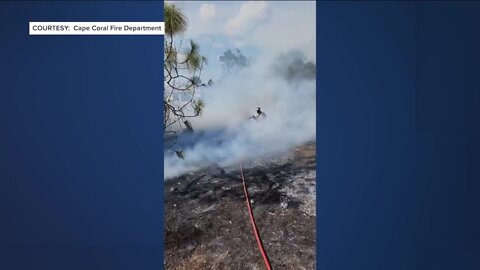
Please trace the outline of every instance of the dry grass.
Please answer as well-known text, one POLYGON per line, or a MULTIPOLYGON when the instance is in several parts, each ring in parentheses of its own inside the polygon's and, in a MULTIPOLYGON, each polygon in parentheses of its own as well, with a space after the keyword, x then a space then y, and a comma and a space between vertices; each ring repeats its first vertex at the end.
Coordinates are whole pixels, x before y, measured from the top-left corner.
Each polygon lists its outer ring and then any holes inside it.
MULTIPOLYGON (((215 168, 177 178, 165 184, 165 241, 165 269, 177 270, 230 269, 240 270, 265 269, 252 231, 245 205, 243 190, 238 171, 228 170, 222 171, 215 168)), ((288 269, 315 269, 315 155, 315 144, 308 144, 293 151, 289 157, 281 157, 280 161, 263 162, 244 169, 249 187, 251 198, 256 202, 252 205, 263 242, 273 268, 277 270, 288 269)))
POLYGON ((228 270, 233 268, 226 265, 227 258, 229 255, 229 251, 226 251, 219 254, 215 254, 203 248, 197 248, 192 254, 192 255, 185 260, 182 264, 176 267, 168 268, 175 270, 193 270, 216 269, 223 269, 228 270))

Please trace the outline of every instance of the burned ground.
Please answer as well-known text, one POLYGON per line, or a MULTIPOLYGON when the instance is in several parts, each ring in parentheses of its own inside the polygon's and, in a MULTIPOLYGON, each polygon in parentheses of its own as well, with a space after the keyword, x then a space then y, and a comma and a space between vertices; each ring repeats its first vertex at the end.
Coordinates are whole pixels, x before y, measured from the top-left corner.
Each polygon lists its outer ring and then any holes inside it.
MULTIPOLYGON (((165 269, 265 269, 252 229, 246 206, 239 169, 235 168, 224 169, 213 168, 175 178, 165 183, 165 269)), ((315 144, 311 143, 294 150, 290 153, 274 159, 244 162, 244 173, 248 186, 254 213, 261 237, 273 269, 315 269, 315 183, 316 175, 315 144)))

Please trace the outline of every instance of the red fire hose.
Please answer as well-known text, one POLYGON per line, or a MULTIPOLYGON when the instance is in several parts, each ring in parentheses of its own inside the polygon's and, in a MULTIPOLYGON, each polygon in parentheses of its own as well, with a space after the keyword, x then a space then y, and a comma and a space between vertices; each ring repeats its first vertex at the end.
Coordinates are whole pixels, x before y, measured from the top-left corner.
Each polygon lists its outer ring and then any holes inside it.
POLYGON ((249 195, 246 183, 243 172, 243 167, 241 161, 240 163, 240 167, 241 177, 243 182, 243 186, 246 200, 248 210, 254 233, 255 236, 257 241, 258 246, 264 261, 265 265, 268 270, 272 270, 269 260, 262 243, 258 230, 254 217, 253 212, 251 206, 249 195))

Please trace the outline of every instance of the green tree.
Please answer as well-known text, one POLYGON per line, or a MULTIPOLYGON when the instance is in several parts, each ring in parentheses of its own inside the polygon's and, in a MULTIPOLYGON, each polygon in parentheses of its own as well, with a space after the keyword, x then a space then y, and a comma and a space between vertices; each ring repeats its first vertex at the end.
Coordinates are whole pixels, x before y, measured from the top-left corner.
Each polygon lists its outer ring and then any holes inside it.
POLYGON ((165 34, 166 32, 164 47, 164 84, 165 88, 164 97, 164 133, 165 145, 177 153, 180 158, 184 158, 180 143, 178 141, 178 132, 193 131, 193 127, 187 119, 199 116, 205 104, 199 99, 195 98, 195 94, 198 88, 213 85, 211 80, 204 84, 201 79, 202 71, 207 63, 207 59, 200 54, 200 48, 198 44, 190 39, 185 46, 181 35, 187 30, 188 24, 188 19, 182 11, 175 5, 166 3, 164 7, 165 13, 165 34))

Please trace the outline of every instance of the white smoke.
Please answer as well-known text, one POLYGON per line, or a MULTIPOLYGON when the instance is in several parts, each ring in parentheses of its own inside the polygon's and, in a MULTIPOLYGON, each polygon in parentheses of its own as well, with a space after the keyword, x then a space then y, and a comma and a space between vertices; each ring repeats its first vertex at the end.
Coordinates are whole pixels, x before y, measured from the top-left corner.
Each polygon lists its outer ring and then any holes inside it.
MULTIPOLYGON (((241 160, 247 160, 281 153, 301 144, 315 139, 316 131, 316 83, 314 79, 299 78, 286 80, 283 74, 278 74, 278 65, 284 65, 288 68, 290 63, 277 59, 263 59, 253 62, 251 66, 232 76, 227 77, 210 88, 207 88, 200 94, 206 105, 201 116, 192 120, 195 133, 179 138, 185 142, 184 153, 185 159, 180 159, 173 153, 165 151, 164 168, 164 175, 166 179, 174 177, 213 165, 224 167, 233 165, 241 160), (247 118, 256 114, 257 107, 261 107, 262 111, 268 115, 266 119, 255 121, 247 118), (263 66, 259 63, 268 63, 263 66)), ((299 59, 303 54, 294 53, 297 57, 286 57, 282 54, 281 59, 293 59, 295 64, 292 68, 297 68, 299 59)), ((311 61, 306 72, 311 72, 311 61)))

